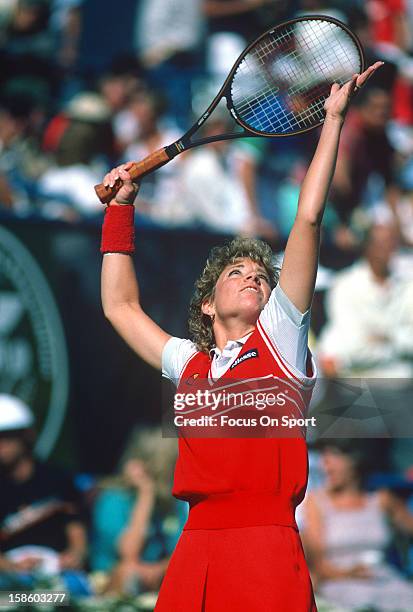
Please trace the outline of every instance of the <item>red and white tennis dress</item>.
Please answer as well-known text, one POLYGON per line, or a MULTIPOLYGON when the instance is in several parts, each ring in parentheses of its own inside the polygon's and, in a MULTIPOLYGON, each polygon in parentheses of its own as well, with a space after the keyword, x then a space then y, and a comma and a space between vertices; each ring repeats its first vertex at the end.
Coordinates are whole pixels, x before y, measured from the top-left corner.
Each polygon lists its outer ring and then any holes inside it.
MULTIPOLYGON (((189 517, 171 560, 161 587, 155 612, 316 612, 312 587, 294 515, 296 506, 302 501, 306 490, 308 471, 307 449, 304 436, 294 438, 275 437, 203 438, 180 437, 178 458, 175 471, 173 495, 190 503, 189 517)), ((309 313, 301 316, 279 287, 275 288, 259 319, 256 328, 248 337, 229 344, 217 358, 228 359, 224 373, 213 369, 213 361, 217 357, 198 352, 189 341, 172 338, 165 347, 164 373, 172 379, 184 359, 180 372, 178 391, 184 392, 188 382, 198 378, 209 379, 212 386, 240 385, 240 381, 283 379, 288 387, 292 405, 298 406, 300 414, 308 403, 315 378, 315 365, 309 357, 306 376, 296 366, 306 353, 309 313), (288 341, 276 342, 277 331, 283 329, 288 341)))

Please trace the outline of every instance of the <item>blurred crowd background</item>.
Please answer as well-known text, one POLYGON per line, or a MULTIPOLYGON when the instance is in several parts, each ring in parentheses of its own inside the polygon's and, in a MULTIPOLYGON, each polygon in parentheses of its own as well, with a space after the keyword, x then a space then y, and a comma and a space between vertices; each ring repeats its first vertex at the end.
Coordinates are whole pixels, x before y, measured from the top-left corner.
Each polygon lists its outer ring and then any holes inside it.
MULTIPOLYGON (((78 597, 133 597, 157 590, 187 515, 187 507, 169 496, 177 441, 161 437, 160 412, 154 412, 146 390, 155 384, 153 376, 106 331, 99 308, 98 247, 102 210, 92 188, 114 164, 139 159, 177 139, 209 105, 237 56, 258 35, 280 21, 303 14, 326 14, 344 21, 361 40, 368 64, 381 58, 386 63, 354 101, 346 119, 323 231, 320 270, 314 302, 311 345, 321 374, 313 403, 325 440, 310 440, 310 488, 298 518, 321 610, 413 610, 413 60, 413 2, 407 0, 125 0, 0 0, 0 222, 29 249, 50 283, 63 323, 69 357, 68 397, 71 435, 61 451, 37 452, 35 432, 50 400, 31 382, 10 374, 23 362, 21 345, 9 353, 13 313, 30 307, 12 288, 0 239, 0 345, 0 588, 34 588, 40 584, 62 585, 78 597), (59 462, 76 473, 74 479, 55 465, 59 462), (115 347, 121 357, 113 364, 115 347)), ((153 318, 171 333, 184 337, 190 290, 210 246, 234 235, 262 237, 281 254, 296 214, 300 185, 317 141, 318 132, 285 139, 247 139, 210 145, 184 154, 144 180, 137 201, 138 265, 145 305, 153 318)), ((205 136, 231 130, 234 121, 219 107, 204 128, 205 136)), ((154 605, 150 599, 134 600, 137 609, 154 605)), ((64 366, 57 365, 62 389, 64 366)))

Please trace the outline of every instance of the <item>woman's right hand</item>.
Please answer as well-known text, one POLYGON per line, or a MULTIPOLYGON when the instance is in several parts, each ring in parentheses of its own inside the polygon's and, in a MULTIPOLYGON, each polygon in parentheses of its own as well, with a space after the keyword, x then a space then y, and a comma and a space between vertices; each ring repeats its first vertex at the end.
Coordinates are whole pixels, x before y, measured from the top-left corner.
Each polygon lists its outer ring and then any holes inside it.
POLYGON ((114 198, 109 202, 109 206, 114 205, 129 205, 134 204, 135 199, 139 189, 139 184, 132 181, 128 171, 134 163, 132 160, 126 163, 116 167, 104 176, 103 184, 107 187, 113 187, 118 181, 122 181, 122 185, 114 198))

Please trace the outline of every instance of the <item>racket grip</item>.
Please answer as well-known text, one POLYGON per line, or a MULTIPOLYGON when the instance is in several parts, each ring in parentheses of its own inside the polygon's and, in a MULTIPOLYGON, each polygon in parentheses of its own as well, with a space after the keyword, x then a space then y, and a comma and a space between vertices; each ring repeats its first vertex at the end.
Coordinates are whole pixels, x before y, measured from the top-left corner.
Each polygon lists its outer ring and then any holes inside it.
MULTIPOLYGON (((166 164, 171 158, 168 154, 166 148, 162 148, 151 154, 139 162, 134 163, 129 170, 129 174, 134 182, 146 175, 166 164)), ((102 183, 95 186, 95 191, 100 201, 104 204, 108 204, 116 195, 123 183, 119 180, 112 187, 106 186, 102 183)))

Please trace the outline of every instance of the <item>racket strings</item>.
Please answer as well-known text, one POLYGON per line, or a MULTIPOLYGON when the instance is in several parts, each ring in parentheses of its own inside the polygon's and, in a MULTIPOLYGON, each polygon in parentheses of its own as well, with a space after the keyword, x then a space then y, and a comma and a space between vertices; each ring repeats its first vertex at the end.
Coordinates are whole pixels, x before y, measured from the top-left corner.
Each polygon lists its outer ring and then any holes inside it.
POLYGON ((269 33, 250 49, 239 65, 232 82, 232 97, 236 113, 243 122, 257 131, 273 134, 278 133, 286 134, 302 130, 322 122, 324 115, 324 104, 333 82, 343 83, 350 79, 353 73, 361 70, 361 63, 359 49, 349 34, 339 26, 332 22, 320 20, 302 20, 286 26, 281 32, 277 30, 269 33))

